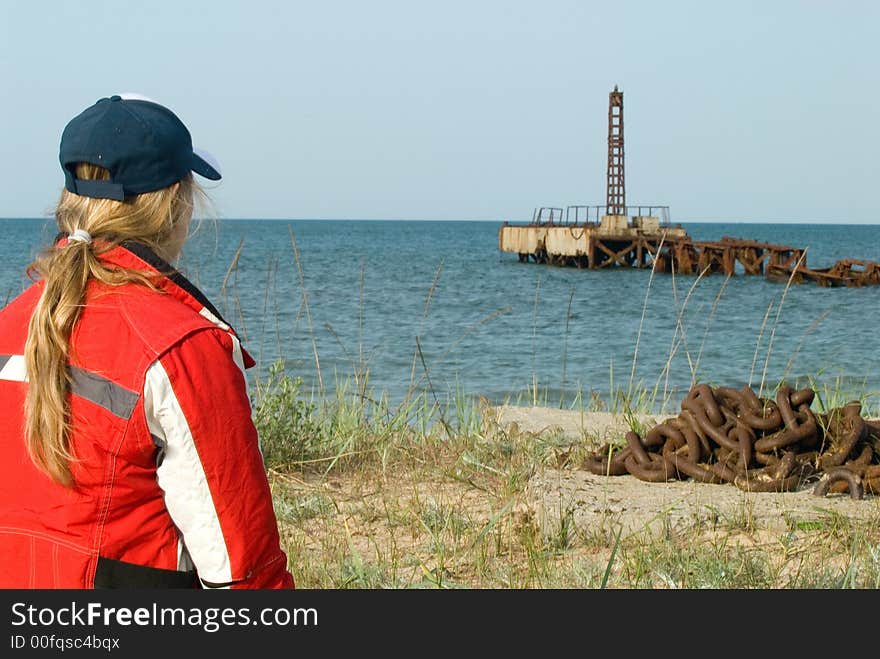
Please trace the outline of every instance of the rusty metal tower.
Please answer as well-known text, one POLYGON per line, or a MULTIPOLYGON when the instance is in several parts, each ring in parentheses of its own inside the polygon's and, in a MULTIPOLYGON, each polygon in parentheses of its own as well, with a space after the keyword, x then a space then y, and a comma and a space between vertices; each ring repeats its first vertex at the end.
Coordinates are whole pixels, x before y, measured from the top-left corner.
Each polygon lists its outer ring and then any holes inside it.
POLYGON ((611 215, 626 215, 624 164, 624 135, 623 112, 623 95, 615 84, 614 90, 609 93, 607 182, 606 195, 606 214, 611 215))

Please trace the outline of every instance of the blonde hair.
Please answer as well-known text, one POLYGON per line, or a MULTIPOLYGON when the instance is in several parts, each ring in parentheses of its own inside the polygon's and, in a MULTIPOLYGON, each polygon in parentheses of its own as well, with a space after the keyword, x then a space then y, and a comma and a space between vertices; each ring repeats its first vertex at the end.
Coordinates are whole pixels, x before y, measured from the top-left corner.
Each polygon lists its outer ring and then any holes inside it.
MULTIPOLYGON (((70 446, 69 394, 71 379, 68 363, 70 335, 83 309, 87 284, 91 278, 112 286, 133 282, 153 287, 154 273, 122 269, 104 264, 97 256, 125 241, 134 241, 144 244, 166 260, 174 260, 186 236, 195 198, 205 194, 190 174, 176 184, 157 191, 127 197, 124 201, 86 197, 63 190, 55 211, 58 228, 67 235, 81 228, 92 236, 94 243, 70 240, 65 246, 52 245, 42 251, 28 268, 28 273, 43 280, 44 288, 30 320, 24 354, 29 383, 25 403, 25 432, 27 449, 34 464, 56 482, 69 487, 73 485, 71 461, 75 459, 70 446)), ((81 162, 76 168, 76 178, 93 180, 110 178, 107 169, 81 162)))

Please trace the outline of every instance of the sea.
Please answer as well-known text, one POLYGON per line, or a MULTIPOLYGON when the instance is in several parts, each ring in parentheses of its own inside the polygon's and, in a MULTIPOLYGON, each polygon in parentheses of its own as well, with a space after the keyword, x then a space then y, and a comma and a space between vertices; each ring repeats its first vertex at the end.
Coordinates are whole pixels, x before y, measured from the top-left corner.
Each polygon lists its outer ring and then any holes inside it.
MULTIPOLYGON (((252 385, 265 381, 273 365, 302 380, 303 395, 335 395, 365 383, 367 395, 397 406, 417 393, 442 404, 479 397, 492 404, 532 404, 581 409, 619 409, 626 399, 657 412, 675 413, 684 395, 697 382, 740 388, 747 385, 763 396, 781 382, 812 387, 828 398, 846 396, 876 401, 880 386, 880 286, 827 288, 810 283, 788 286, 757 276, 694 276, 653 273, 648 269, 588 270, 520 262, 515 254, 501 253, 498 243, 499 221, 221 219, 200 222, 177 266, 202 290, 239 334, 258 365, 248 373, 252 385)), ((713 240, 726 236, 805 248, 807 266, 820 269, 846 258, 880 261, 880 225, 706 222, 681 224, 695 240, 713 240)), ((4 306, 30 284, 25 271, 32 258, 57 233, 53 219, 0 219, 0 306, 4 306)))

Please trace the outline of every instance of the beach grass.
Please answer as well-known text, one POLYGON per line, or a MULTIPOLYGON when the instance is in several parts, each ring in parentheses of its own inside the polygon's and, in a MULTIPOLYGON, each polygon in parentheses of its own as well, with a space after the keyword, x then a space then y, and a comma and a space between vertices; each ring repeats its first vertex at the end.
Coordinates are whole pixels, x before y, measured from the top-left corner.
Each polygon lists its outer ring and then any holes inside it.
POLYGON ((762 525, 745 502, 733 511, 682 524, 659 509, 652 528, 622 530, 611 515, 604 524, 580 525, 571 509, 557 511, 549 524, 541 522, 528 486, 533 476, 545 470, 576 470, 586 451, 596 448, 588 438, 578 443, 554 433, 531 434, 504 427, 481 414, 480 402, 449 401, 445 420, 436 404, 425 395, 403 409, 390 410, 382 400, 365 399, 343 381, 327 400, 289 403, 297 384, 278 370, 272 388, 264 389, 255 409, 284 546, 299 588, 878 588, 880 581, 880 509, 865 501, 872 513, 855 520, 831 511, 812 516, 790 515, 783 524, 762 525), (266 413, 281 408, 291 411, 287 416, 266 413))
MULTIPOLYGON (((535 475, 545 471, 576 471, 588 452, 597 449, 600 438, 587 435, 576 441, 552 429, 541 433, 524 432, 497 422, 487 401, 457 393, 441 400, 424 391, 395 407, 363 387, 364 376, 337 379, 332 394, 321 397, 303 391, 300 380, 287 373, 280 361, 256 390, 254 412, 272 488, 283 543, 299 588, 875 588, 880 586, 880 509, 865 501, 869 515, 852 519, 830 510, 814 515, 788 515, 782 527, 756 519, 746 499, 736 509, 683 523, 659 509, 651 528, 623 530, 612 514, 602 524, 580 525, 572 509, 555 511, 549 524, 541 521, 530 484, 535 475)), ((824 400, 835 401, 835 392, 826 392, 824 400)))

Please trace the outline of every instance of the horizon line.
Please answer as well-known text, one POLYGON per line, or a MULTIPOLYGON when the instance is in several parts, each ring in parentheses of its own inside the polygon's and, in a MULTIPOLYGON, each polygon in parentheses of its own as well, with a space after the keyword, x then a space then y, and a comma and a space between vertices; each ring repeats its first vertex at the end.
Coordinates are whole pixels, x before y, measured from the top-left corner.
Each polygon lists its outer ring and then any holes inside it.
MULTIPOLYGON (((303 217, 231 217, 201 218, 196 218, 200 221, 253 221, 290 222, 443 222, 508 223, 518 225, 528 225, 532 223, 528 220, 461 218, 364 218, 342 217, 321 218, 303 217)), ((773 220, 749 219, 708 218, 710 219, 684 219, 670 222, 671 225, 680 224, 791 224, 857 226, 878 226, 880 222, 861 222, 845 221, 774 219, 773 220)), ((28 217, 12 216, 1 216, 0 222, 11 220, 42 221, 47 222, 53 220, 52 216, 32 216, 28 217)), ((569 226, 564 223, 557 226, 569 226)))

